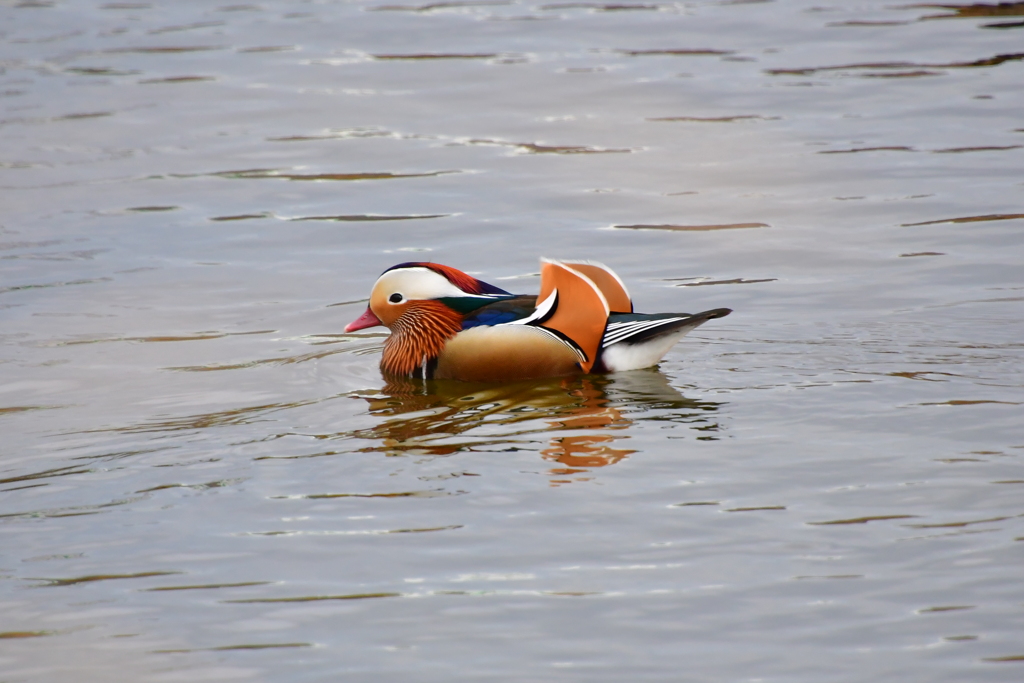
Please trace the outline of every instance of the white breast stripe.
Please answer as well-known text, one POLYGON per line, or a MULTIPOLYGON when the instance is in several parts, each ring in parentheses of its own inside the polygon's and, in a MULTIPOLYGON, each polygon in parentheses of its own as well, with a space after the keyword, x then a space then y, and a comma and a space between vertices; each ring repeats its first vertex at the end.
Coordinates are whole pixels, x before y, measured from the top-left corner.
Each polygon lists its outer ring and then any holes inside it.
POLYGON ((553 290, 549 296, 542 302, 537 305, 534 312, 530 315, 524 318, 508 322, 503 324, 527 324, 535 320, 543 319, 549 313, 556 302, 557 298, 557 290, 553 290))

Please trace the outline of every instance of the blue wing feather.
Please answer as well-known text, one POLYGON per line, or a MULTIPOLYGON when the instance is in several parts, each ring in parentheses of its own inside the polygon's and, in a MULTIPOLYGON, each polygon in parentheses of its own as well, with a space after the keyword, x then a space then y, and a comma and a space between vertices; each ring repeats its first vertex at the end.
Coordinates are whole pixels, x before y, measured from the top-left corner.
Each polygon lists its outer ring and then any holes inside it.
POLYGON ((521 295, 487 304, 466 315, 463 321, 463 330, 478 326, 491 326, 511 322, 530 315, 536 307, 536 296, 521 295))

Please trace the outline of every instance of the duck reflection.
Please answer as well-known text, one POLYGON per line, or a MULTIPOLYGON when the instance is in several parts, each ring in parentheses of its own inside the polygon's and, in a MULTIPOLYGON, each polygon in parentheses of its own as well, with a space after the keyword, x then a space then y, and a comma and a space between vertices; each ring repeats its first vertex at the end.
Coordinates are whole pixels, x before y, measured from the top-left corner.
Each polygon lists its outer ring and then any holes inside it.
MULTIPOLYGON (((643 370, 607 375, 593 375, 497 384, 479 384, 441 380, 424 382, 406 381, 389 383, 378 392, 355 395, 368 403, 372 415, 390 418, 373 427, 352 432, 351 436, 380 442, 363 450, 399 454, 448 455, 462 451, 486 452, 532 450, 556 465, 549 472, 554 475, 571 475, 618 463, 637 450, 623 447, 627 428, 644 420, 681 422, 710 435, 720 428, 714 416, 720 404, 684 398, 657 370, 643 370)), ((699 439, 715 438, 704 433, 699 439)))

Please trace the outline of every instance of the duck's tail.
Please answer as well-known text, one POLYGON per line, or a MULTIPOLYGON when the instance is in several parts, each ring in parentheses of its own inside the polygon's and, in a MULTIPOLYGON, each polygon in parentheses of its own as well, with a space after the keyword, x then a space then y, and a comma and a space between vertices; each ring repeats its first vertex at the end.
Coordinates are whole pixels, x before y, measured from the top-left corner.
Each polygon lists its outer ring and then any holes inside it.
POLYGON ((732 312, 729 308, 718 308, 695 314, 677 313, 645 314, 611 313, 602 339, 599 358, 593 369, 594 372, 612 372, 644 368, 656 365, 680 338, 706 321, 724 317, 732 312))

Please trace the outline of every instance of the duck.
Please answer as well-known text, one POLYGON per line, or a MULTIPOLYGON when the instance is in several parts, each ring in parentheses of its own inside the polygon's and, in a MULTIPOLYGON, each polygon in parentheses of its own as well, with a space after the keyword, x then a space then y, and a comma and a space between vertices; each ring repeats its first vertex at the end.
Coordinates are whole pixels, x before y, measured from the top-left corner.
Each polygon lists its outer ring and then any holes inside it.
POLYGON ((516 295, 452 267, 432 262, 404 262, 386 269, 373 285, 365 312, 345 327, 347 333, 383 325, 391 331, 384 343, 379 369, 386 378, 447 379, 475 382, 497 382, 573 375, 618 372, 656 366, 682 336, 708 321, 728 316, 732 309, 718 308, 698 313, 636 313, 625 284, 614 271, 600 262, 546 259, 541 259, 540 292, 536 295, 516 295))

